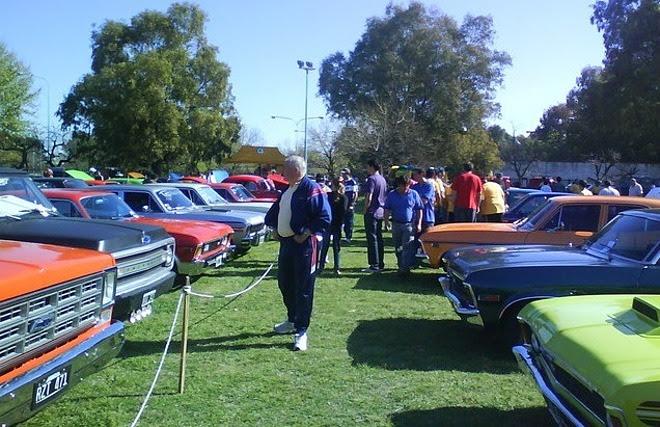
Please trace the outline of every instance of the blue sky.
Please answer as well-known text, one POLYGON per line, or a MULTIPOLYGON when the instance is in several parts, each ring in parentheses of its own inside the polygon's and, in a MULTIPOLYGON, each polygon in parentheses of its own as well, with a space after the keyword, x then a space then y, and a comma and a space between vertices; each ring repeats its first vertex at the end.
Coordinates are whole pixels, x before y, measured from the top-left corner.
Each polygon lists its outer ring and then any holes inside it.
MULTIPOLYGON (((207 36, 211 43, 219 47, 220 57, 231 69, 231 81, 238 111, 245 126, 258 131, 270 145, 291 146, 302 134, 294 132, 294 123, 284 120, 271 120, 272 114, 300 119, 304 114, 305 73, 297 68, 296 59, 303 59, 317 64, 334 51, 349 52, 364 31, 366 18, 383 15, 388 0, 347 0, 221 1, 205 0, 196 2, 208 13, 207 36)), ((497 100, 502 106, 501 117, 493 120, 510 131, 515 127, 517 134, 534 129, 544 109, 563 100, 583 67, 600 64, 604 55, 601 35, 589 21, 593 0, 447 0, 440 2, 423 2, 461 21, 465 14, 493 16, 496 33, 495 47, 510 54, 514 64, 505 70, 504 86, 497 91, 497 100)), ((24 0, 3 2, 0 18, 0 40, 26 64, 35 76, 35 88, 41 88, 36 108, 35 121, 45 128, 49 110, 53 127, 59 124, 53 113, 71 87, 90 69, 90 36, 92 29, 107 20, 126 20, 146 9, 166 10, 172 2, 152 0, 79 1, 24 0)), ((309 116, 326 115, 323 101, 316 95, 318 75, 317 71, 310 73, 310 93, 309 116)))

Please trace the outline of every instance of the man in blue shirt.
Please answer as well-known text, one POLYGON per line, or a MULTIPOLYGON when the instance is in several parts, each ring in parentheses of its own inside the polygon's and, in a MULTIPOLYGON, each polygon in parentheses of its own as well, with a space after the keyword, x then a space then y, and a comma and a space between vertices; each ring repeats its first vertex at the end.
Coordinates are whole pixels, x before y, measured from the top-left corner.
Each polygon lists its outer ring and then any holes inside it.
POLYGON ((418 183, 410 187, 418 193, 422 201, 422 216, 421 229, 415 236, 417 257, 425 257, 419 238, 427 229, 435 224, 435 204, 436 188, 430 180, 427 180, 424 175, 424 171, 419 168, 415 168, 412 172, 412 179, 418 183))
POLYGON ((389 192, 385 201, 384 208, 384 217, 387 224, 390 213, 392 217, 392 237, 395 248, 395 253, 397 258, 398 270, 400 274, 408 274, 414 262, 415 244, 415 234, 421 231, 423 212, 423 203, 418 193, 410 188, 410 177, 407 175, 396 177, 395 182, 396 189, 389 192))

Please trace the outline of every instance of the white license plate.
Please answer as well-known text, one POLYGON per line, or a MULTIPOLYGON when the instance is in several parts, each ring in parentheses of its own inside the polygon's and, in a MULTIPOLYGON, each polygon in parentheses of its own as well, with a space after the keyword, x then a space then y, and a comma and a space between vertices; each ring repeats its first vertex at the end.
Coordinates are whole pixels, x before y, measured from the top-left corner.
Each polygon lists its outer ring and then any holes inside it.
POLYGON ((153 290, 148 292, 143 295, 141 307, 144 308, 151 305, 155 299, 156 291, 157 290, 153 290))
POLYGON ((35 383, 33 391, 32 408, 35 408, 47 402, 66 389, 69 384, 71 366, 67 366, 42 378, 35 383))

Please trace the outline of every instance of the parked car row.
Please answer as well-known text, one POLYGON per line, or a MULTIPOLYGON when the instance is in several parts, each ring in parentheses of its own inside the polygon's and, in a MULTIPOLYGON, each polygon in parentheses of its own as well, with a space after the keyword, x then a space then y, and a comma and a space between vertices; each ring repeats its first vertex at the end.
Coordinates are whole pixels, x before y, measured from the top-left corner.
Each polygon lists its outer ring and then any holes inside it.
POLYGON ((546 201, 528 216, 511 224, 445 224, 430 229, 420 238, 434 268, 444 266, 445 272, 439 279, 443 292, 461 319, 482 326, 484 331, 511 346, 521 368, 532 375, 548 405, 550 412, 559 425, 600 425, 605 426, 660 425, 660 347, 657 342, 660 332, 660 206, 657 199, 595 196, 590 197, 549 195, 546 201))
POLYGON ((235 252, 244 252, 266 240, 268 233, 264 223, 264 212, 270 203, 248 205, 251 210, 234 209, 240 205, 226 202, 211 187, 201 184, 159 184, 149 185, 121 184, 89 186, 73 178, 39 178, 43 192, 25 172, 0 167, 0 283, 0 403, 0 425, 12 425, 26 419, 85 377, 99 370, 120 351, 124 341, 124 322, 135 323, 152 313, 154 300, 188 278, 192 280, 225 264, 235 252))

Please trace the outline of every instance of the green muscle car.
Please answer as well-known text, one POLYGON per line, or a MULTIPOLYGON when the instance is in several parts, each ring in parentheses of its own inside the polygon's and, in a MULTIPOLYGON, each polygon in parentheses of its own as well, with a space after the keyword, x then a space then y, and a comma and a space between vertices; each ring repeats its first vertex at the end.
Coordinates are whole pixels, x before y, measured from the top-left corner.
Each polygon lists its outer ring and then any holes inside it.
POLYGON ((552 415, 560 425, 641 426, 660 426, 660 295, 617 295, 597 296, 593 295, 561 298, 537 301, 526 306, 518 317, 521 326, 524 344, 512 348, 521 368, 532 375, 545 399, 552 415))

